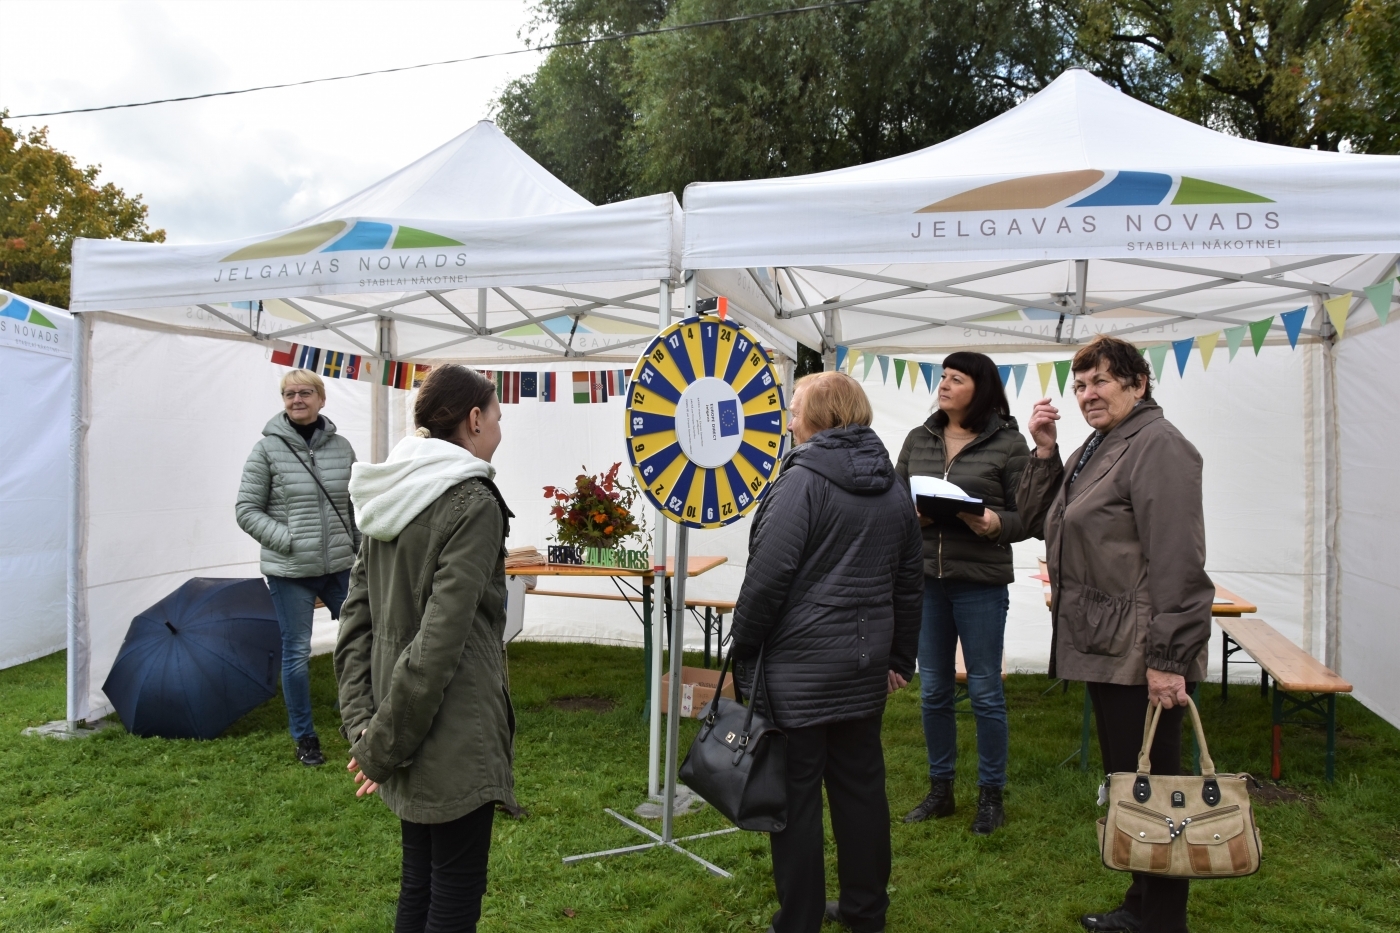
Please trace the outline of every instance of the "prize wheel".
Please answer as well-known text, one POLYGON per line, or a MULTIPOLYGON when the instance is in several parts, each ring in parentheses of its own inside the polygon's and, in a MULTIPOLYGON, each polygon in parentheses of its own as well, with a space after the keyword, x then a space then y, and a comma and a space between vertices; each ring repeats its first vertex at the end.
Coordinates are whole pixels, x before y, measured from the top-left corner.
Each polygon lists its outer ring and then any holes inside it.
POLYGON ((635 476, 648 498, 671 520, 691 528, 717 528, 738 520, 758 503, 776 475, 785 446, 787 418, 784 396, 770 357, 748 331, 732 322, 706 316, 685 319, 660 332, 637 363, 628 391, 627 432, 629 455, 635 476))

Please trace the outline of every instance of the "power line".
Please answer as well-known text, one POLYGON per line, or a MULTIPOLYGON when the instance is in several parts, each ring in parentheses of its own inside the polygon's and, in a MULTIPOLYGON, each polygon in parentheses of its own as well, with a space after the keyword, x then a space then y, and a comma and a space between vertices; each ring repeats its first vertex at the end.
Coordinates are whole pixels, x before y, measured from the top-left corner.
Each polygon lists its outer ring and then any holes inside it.
POLYGON ((289 88, 428 68, 565 48, 584 46, 603 42, 658 35, 688 30, 850 6, 866 5, 876 0, 834 0, 824 3, 769 11, 657 28, 547 44, 502 52, 489 53, 467 57, 300 81, 130 103, 13 115, 8 119, 23 119, 146 107, 161 104, 240 95, 269 90, 289 88))

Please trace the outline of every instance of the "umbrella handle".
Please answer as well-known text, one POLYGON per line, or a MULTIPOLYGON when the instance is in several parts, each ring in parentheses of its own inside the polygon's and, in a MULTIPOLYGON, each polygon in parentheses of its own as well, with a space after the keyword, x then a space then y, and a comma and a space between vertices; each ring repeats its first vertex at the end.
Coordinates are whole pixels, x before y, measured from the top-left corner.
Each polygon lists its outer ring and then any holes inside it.
POLYGON ((172 624, 168 619, 164 623, 167 628, 174 634, 178 634, 178 631, 172 624))

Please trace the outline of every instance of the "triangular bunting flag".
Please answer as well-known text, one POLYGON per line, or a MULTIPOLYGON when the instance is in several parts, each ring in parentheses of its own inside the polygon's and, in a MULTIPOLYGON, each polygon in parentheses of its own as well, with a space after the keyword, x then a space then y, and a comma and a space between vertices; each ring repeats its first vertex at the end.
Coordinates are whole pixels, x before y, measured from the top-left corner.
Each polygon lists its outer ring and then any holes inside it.
POLYGON ((862 381, 868 379, 872 367, 876 360, 875 354, 865 353, 862 356, 863 369, 862 381))
POLYGON ((1352 300, 1353 293, 1349 292, 1344 295, 1334 297, 1323 302, 1328 317, 1336 331, 1338 339, 1343 337, 1352 300))
POLYGON ((1376 313, 1378 318, 1383 325, 1388 322, 1394 287, 1396 280, 1393 278, 1366 288, 1365 292, 1376 313))
POLYGON ((1173 341, 1172 346, 1178 368, 1179 376, 1184 377, 1184 372, 1191 351, 1195 342, 1194 338, 1186 338, 1181 340, 1173 341))
POLYGON ((862 355, 860 351, 850 351, 847 355, 846 364, 845 368, 848 374, 853 372, 855 367, 856 363, 862 355))
POLYGON ((902 386, 902 381, 905 369, 907 364, 905 360, 896 358, 894 361, 894 368, 897 388, 902 386))
POLYGON ((1011 377, 1012 367, 1009 365, 998 365, 997 368, 999 376, 1004 388, 1007 386, 1011 377))
POLYGON ((837 345, 836 352, 835 370, 844 370, 846 361, 848 356, 848 350, 846 347, 837 345))
POLYGON ((1203 364, 1203 370, 1207 370, 1213 353, 1221 335, 1219 331, 1203 335, 1195 339, 1200 350, 1203 364))
POLYGON ((1147 355, 1151 363, 1155 379, 1160 382, 1168 348, 1168 344, 1159 344, 1147 348, 1147 355))
POLYGON ((1041 387, 1041 396, 1048 396, 1048 387, 1054 372, 1054 363, 1048 362, 1036 364, 1041 387))
POLYGON ((1253 348, 1257 356, 1272 326, 1273 321, 1272 317, 1253 322, 1248 325, 1253 348))
POLYGON ((877 356, 878 361, 882 372, 882 383, 887 384, 889 372, 890 357, 886 356, 877 356))
POLYGON ((1060 396, 1063 396, 1068 375, 1069 376, 1072 360, 1055 361, 1054 366, 1058 384, 1060 396))
POLYGON ((921 374, 929 391, 932 392, 932 382, 933 368, 934 364, 921 361, 918 365, 921 374))
POLYGON ((930 391, 935 392, 944 372, 944 367, 940 364, 931 364, 932 370, 930 384, 930 391))
POLYGON ((1279 316, 1285 328, 1291 347, 1296 349, 1296 345, 1307 309, 1306 306, 1289 312, 1281 313, 1279 316))
POLYGON ((1223 332, 1226 338, 1229 351, 1229 359, 1232 361, 1241 346, 1247 330, 1247 326, 1242 325, 1227 329, 1223 332))
POLYGON ((1019 396, 1026 374, 1028 368, 1027 364, 1017 364, 1012 367, 1015 376, 1017 397, 1019 396))

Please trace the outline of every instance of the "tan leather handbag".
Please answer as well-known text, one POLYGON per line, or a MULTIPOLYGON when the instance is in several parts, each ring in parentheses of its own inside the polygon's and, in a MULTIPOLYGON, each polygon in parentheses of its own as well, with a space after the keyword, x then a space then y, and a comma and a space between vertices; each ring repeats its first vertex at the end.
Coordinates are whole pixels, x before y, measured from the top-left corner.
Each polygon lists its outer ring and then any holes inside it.
POLYGON ((1249 774, 1217 774, 1208 750, 1198 711, 1192 701, 1189 708, 1200 752, 1202 775, 1167 776, 1150 774, 1150 751, 1162 707, 1149 707, 1137 771, 1111 774, 1108 787, 1109 814, 1097 822, 1102 864, 1111 869, 1186 878, 1219 878, 1247 876, 1259 870, 1262 849, 1248 794, 1249 774))

